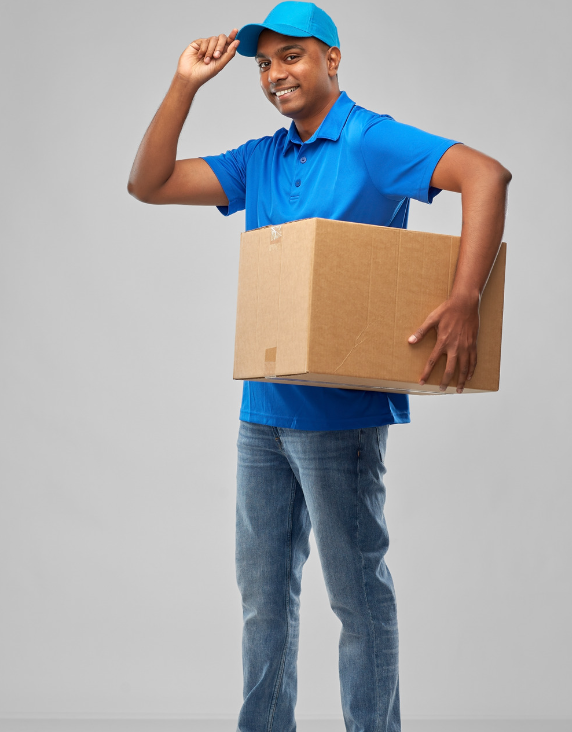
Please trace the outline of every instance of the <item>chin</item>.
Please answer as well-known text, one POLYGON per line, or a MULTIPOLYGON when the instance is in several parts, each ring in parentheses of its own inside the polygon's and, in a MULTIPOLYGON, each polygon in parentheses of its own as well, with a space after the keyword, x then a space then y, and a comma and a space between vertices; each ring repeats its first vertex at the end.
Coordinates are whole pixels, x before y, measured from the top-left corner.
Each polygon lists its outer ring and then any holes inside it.
POLYGON ((295 105, 290 103, 286 104, 281 108, 277 102, 275 105, 279 112, 285 116, 291 117, 298 114, 303 111, 304 107, 304 101, 299 99, 295 105))

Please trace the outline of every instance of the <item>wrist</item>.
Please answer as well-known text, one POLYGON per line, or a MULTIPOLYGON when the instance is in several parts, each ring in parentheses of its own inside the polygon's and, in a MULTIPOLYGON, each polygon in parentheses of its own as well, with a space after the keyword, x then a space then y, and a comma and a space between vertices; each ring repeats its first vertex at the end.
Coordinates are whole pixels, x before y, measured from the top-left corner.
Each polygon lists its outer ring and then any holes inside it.
POLYGON ((174 76, 172 83, 178 88, 188 93, 195 94, 198 90, 202 84, 199 83, 195 80, 188 77, 177 70, 174 76))
POLYGON ((468 307, 480 307, 481 294, 478 288, 454 288, 454 286, 449 296, 449 300, 453 301, 468 307))

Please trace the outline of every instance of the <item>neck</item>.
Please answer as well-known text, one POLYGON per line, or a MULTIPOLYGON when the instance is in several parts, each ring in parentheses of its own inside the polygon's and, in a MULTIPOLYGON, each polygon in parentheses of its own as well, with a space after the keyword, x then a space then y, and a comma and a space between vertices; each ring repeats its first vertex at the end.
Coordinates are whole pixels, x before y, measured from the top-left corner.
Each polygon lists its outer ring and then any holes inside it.
POLYGON ((314 133, 318 128, 327 115, 330 110, 337 100, 341 92, 337 87, 329 96, 325 102, 318 111, 313 111, 307 116, 294 120, 300 139, 304 142, 311 138, 314 133))

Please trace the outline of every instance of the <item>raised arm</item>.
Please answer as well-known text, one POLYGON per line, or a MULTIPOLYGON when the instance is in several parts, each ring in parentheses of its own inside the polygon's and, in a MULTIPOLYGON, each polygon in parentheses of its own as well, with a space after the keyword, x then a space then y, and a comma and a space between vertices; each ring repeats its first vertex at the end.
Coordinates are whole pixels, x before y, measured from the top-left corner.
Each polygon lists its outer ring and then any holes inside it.
POLYGON ((481 297, 500 247, 504 228, 508 186, 512 177, 510 172, 494 159, 465 145, 457 144, 447 150, 435 168, 430 185, 442 189, 461 193, 462 207, 462 226, 459 256, 451 294, 445 302, 432 312, 409 340, 412 345, 419 342, 432 327, 437 330, 437 341, 420 378, 420 384, 425 383, 439 357, 446 353, 447 361, 440 388, 445 390, 452 378, 458 362, 460 368, 456 392, 462 392, 467 381, 471 379, 477 363, 477 338, 479 327, 479 310, 481 297))
POLYGON ((200 158, 176 160, 178 140, 197 90, 205 83, 221 71, 235 55, 239 42, 235 38, 239 30, 235 28, 228 36, 222 35, 194 40, 180 56, 177 69, 168 91, 146 132, 140 145, 131 170, 127 188, 129 193, 142 202, 154 204, 227 205, 228 200, 217 178, 208 164, 200 158))

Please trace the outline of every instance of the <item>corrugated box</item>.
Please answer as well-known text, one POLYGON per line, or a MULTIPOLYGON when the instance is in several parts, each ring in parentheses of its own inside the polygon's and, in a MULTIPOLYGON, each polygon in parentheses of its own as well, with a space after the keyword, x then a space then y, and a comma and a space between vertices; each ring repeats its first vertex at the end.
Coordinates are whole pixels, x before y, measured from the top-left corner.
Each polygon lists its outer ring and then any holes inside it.
MULTIPOLYGON (((315 218, 243 232, 241 239, 234 368, 234 379, 412 393, 455 393, 459 366, 446 392, 438 389, 445 367, 445 355, 438 360, 425 386, 418 382, 437 337, 433 328, 419 344, 409 345, 408 338, 448 296, 452 288, 461 237, 315 218)), ((497 391, 499 384, 506 248, 503 242, 481 300, 477 370, 463 393, 497 391)))

